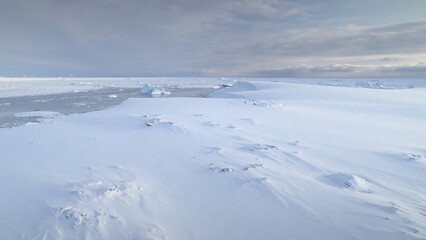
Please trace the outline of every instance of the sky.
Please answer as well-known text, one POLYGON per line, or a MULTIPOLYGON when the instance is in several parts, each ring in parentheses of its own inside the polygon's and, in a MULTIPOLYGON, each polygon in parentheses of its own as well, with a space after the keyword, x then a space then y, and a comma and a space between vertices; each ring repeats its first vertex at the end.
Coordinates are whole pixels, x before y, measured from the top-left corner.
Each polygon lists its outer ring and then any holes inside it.
POLYGON ((426 0, 273 0, 67 0, 0 0, 0 77, 62 77, 66 76, 85 77, 395 77, 408 78, 415 77, 426 78, 426 0))

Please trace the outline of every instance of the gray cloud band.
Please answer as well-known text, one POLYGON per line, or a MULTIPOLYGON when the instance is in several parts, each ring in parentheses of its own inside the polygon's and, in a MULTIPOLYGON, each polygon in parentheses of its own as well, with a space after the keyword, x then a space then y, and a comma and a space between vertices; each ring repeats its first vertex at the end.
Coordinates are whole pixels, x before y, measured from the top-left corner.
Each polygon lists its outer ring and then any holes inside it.
POLYGON ((424 77, 426 73, 426 62, 413 65, 387 66, 371 65, 359 65, 341 64, 337 64, 325 66, 314 67, 305 65, 288 67, 280 69, 264 70, 255 72, 251 72, 250 75, 260 77, 311 77, 318 73, 330 76, 339 76, 338 74, 350 73, 354 76, 362 75, 369 76, 377 77, 384 73, 385 74, 393 73, 400 77, 404 76, 404 74, 412 74, 408 76, 424 77))
MULTIPOLYGON (((53 0, 31 1, 16 0, 4 2, 0 8, 0 27, 2 34, 0 38, 0 75, 12 75, 16 74, 60 76, 72 73, 77 76, 244 76, 265 75, 272 69, 282 69, 293 74, 306 73, 345 73, 349 75, 361 71, 361 67, 353 67, 355 60, 377 55, 381 56, 377 63, 398 62, 394 55, 426 53, 426 21, 420 21, 376 27, 359 27, 353 26, 325 28, 310 24, 319 12, 318 7, 303 1, 256 0, 208 1, 157 1, 151 0, 139 1, 135 0, 117 1, 61 1, 53 0), (300 66, 304 59, 320 62, 335 63, 335 67, 312 67, 307 70, 300 66), (345 66, 333 58, 346 57, 349 65, 345 66)), ((403 68, 388 68, 384 66, 383 73, 390 74, 404 72, 403 68)))

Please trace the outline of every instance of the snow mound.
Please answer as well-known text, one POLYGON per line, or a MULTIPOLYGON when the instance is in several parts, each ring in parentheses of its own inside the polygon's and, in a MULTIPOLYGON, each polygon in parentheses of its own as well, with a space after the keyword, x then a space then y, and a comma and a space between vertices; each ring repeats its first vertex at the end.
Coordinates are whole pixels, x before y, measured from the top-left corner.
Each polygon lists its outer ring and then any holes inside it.
POLYGON ((250 164, 242 170, 247 171, 251 169, 262 168, 263 168, 263 164, 260 164, 256 163, 254 164, 250 164))
POLYGON ((62 115, 58 112, 42 111, 32 111, 30 112, 26 112, 18 113, 13 115, 14 117, 25 118, 51 118, 62 115))
POLYGON ((272 150, 278 150, 280 149, 276 146, 268 144, 260 144, 256 143, 256 144, 249 145, 247 148, 251 151, 255 151, 272 150))
POLYGON ((395 161, 399 161, 411 163, 422 163, 426 162, 426 153, 425 153, 421 151, 416 151, 414 152, 398 152, 382 153, 381 155, 385 157, 386 158, 391 159, 395 161))
POLYGON ((145 84, 140 90, 142 94, 160 95, 168 95, 172 93, 165 90, 165 89, 159 86, 154 86, 149 84, 145 84))
POLYGON ((263 107, 283 108, 285 108, 285 105, 275 101, 263 101, 248 100, 244 101, 245 104, 249 104, 254 106, 263 107))
MULTIPOLYGON (((72 184, 68 191, 69 192, 68 201, 72 203, 64 206, 51 206, 53 215, 43 223, 46 239, 83 239, 92 238, 96 239, 100 236, 114 236, 121 239, 126 238, 126 232, 135 231, 132 228, 141 226, 127 225, 123 220, 129 212, 137 211, 143 203, 142 186, 138 180, 133 179, 112 180, 91 180, 72 184)), ((134 237, 145 239, 149 229, 143 229, 134 237)), ((149 224, 145 223, 146 227, 149 224)))
POLYGON ((210 163, 210 170, 216 172, 222 173, 233 172, 234 170, 232 168, 228 167, 224 167, 218 166, 212 163, 210 163))
POLYGON ((419 154, 411 153, 404 153, 402 157, 407 160, 410 161, 420 161, 424 160, 424 159, 426 156, 423 156, 419 154))
POLYGON ((371 186, 370 182, 366 179, 360 176, 354 174, 338 173, 333 173, 335 174, 330 174, 322 176, 325 183, 332 186, 343 189, 351 189, 357 191, 364 192, 368 193, 371 192, 371 186))
POLYGON ((254 84, 244 81, 238 81, 233 84, 234 85, 226 86, 231 88, 228 88, 233 91, 253 91, 257 90, 257 88, 254 84))
POLYGON ((145 115, 144 118, 146 119, 145 124, 146 127, 153 127, 158 128, 158 127, 171 130, 175 132, 187 132, 187 131, 184 126, 174 123, 175 122, 165 120, 165 117, 161 114, 155 114, 153 115, 145 115))
POLYGON ((254 91, 258 90, 257 86, 252 83, 245 81, 236 81, 232 86, 230 85, 222 86, 224 87, 220 90, 216 92, 211 94, 212 97, 219 98, 240 98, 242 97, 236 93, 254 91))

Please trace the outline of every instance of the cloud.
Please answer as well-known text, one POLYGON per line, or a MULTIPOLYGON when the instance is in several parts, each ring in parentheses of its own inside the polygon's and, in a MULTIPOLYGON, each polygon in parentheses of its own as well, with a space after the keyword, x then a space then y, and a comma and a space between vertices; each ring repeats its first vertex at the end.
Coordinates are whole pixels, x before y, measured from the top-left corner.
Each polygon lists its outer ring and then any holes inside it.
POLYGON ((323 66, 310 66, 304 65, 287 67, 279 69, 263 70, 250 73, 251 76, 260 77, 319 77, 317 76, 326 77, 373 77, 388 76, 401 77, 405 76, 416 77, 424 77, 424 73, 426 73, 426 63, 420 63, 412 65, 386 66, 374 65, 360 65, 338 64, 323 66), (391 75, 383 75, 383 73, 391 73, 391 75))
POLYGON ((315 66, 317 67, 305 65, 287 67, 279 69, 265 70, 250 73, 251 76, 262 77, 299 77, 315 75, 320 74, 325 74, 329 73, 331 77, 332 76, 339 73, 352 73, 362 68, 361 66, 345 64, 332 64, 334 65, 320 66, 315 66))
POLYGON ((357 66, 346 64, 334 64, 332 65, 320 67, 315 67, 311 69, 311 72, 334 73, 334 72, 343 73, 348 73, 356 71, 357 67, 357 66))
POLYGON ((394 61, 398 61, 399 59, 400 58, 387 57, 379 59, 381 61, 387 62, 394 61))
POLYGON ((358 56, 388 54, 413 53, 421 51, 426 51, 426 44, 423 43, 426 38, 426 21, 419 21, 410 23, 379 27, 362 27, 352 26, 339 28, 323 29, 301 29, 284 31, 265 36, 243 47, 252 54, 283 56, 358 56))
POLYGON ((414 65, 396 66, 379 67, 379 70, 382 72, 387 72, 406 73, 423 73, 423 77, 425 72, 426 74, 426 62, 425 62, 414 65))
MULTIPOLYGON (((292 76, 303 72, 320 75, 331 74, 357 74, 358 68, 351 65, 361 65, 361 60, 374 58, 376 62, 367 64, 400 63, 402 54, 408 60, 412 54, 426 53, 426 20, 372 27, 351 25, 338 26, 325 25, 333 15, 328 8, 334 9, 336 1, 324 1, 314 3, 304 0, 223 0, 209 1, 187 0, 174 1, 166 0, 77 0, 71 1, 45 0, 35 1, 15 0, 5 2, 0 9, 0 72, 4 75, 26 75, 52 76, 73 74, 79 76, 239 76, 254 72, 260 72, 264 69, 282 69, 292 76), (313 67, 302 67, 306 63, 313 67)), ((399 73, 401 71, 382 71, 383 74, 399 73)))

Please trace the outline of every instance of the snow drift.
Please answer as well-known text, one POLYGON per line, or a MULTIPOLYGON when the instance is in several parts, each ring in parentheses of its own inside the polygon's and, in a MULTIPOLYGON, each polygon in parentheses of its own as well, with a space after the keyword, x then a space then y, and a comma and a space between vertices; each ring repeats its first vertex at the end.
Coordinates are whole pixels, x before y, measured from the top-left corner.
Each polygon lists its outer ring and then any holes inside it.
POLYGON ((0 186, 2 193, 0 200, 0 239, 7 239, 282 239, 426 239, 426 180, 424 176, 426 169, 426 92, 423 88, 398 90, 332 87, 263 82, 241 82, 214 94, 215 98, 159 98, 131 99, 112 109, 77 115, 69 115, 38 124, 0 130, 0 186))

